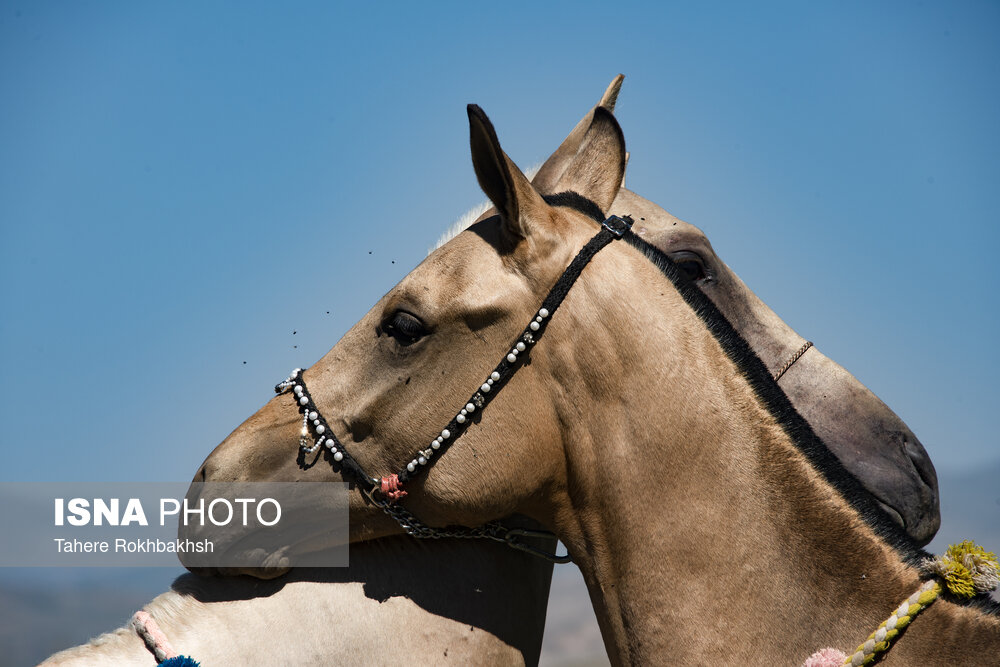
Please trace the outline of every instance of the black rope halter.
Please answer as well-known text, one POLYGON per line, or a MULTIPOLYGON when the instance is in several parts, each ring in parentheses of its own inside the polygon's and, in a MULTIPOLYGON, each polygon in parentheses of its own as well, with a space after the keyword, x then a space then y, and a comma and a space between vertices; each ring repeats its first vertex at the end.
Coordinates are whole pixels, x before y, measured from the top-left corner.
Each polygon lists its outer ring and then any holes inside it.
POLYGON ((425 525, 411 513, 395 503, 407 493, 401 487, 435 462, 470 426, 473 414, 484 409, 522 366, 524 357, 543 335, 551 319, 586 266, 601 249, 630 232, 633 221, 629 216, 611 216, 602 223, 600 231, 580 250, 551 289, 531 321, 514 341, 506 354, 464 406, 447 424, 436 437, 397 473, 383 478, 371 477, 343 446, 314 402, 302 377, 302 369, 297 369, 285 380, 274 387, 277 394, 293 391, 299 411, 303 416, 303 428, 300 443, 303 450, 310 453, 324 445, 333 455, 334 470, 350 478, 370 501, 399 523, 406 533, 417 538, 437 538, 446 537, 491 539, 559 563, 570 562, 570 557, 550 554, 521 541, 521 537, 555 537, 551 532, 506 527, 494 521, 476 528, 456 527, 436 528, 425 525), (316 435, 315 442, 310 437, 310 432, 316 435))

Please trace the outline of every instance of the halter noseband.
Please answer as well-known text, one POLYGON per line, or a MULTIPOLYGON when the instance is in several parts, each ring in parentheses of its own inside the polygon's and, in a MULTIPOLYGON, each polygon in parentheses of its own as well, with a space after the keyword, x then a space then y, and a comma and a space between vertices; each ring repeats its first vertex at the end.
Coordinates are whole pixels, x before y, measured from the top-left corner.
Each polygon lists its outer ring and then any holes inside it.
POLYGON ((324 445, 332 454, 334 470, 350 477, 368 499, 396 521, 408 535, 420 538, 458 537, 491 539, 559 563, 569 562, 571 557, 549 554, 521 541, 522 537, 553 537, 551 532, 507 528, 496 522, 491 522, 477 528, 455 527, 441 529, 424 525, 413 514, 394 503, 407 494, 402 486, 436 461, 468 428, 476 412, 484 409, 522 366, 522 361, 546 330, 548 323, 586 266, 599 251, 630 230, 633 220, 628 216, 611 216, 602 223, 600 231, 580 250, 551 289, 533 318, 513 343, 504 357, 460 410, 425 448, 417 451, 414 457, 398 473, 380 478, 371 477, 350 454, 336 436, 310 395, 302 376, 302 369, 295 369, 289 377, 274 388, 278 395, 292 390, 299 412, 304 416, 299 446, 305 453, 312 453, 324 445))

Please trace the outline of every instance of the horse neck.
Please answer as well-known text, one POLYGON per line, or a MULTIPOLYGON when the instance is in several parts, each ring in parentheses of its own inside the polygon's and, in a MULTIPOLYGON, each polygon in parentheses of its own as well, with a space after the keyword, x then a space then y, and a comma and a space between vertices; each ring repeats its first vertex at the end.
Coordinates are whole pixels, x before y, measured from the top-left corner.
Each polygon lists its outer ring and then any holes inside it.
MULTIPOLYGON (((917 572, 884 543, 807 461, 699 319, 669 287, 653 290, 648 275, 642 303, 608 298, 599 304, 601 317, 587 329, 586 319, 564 315, 564 331, 587 331, 586 336, 548 335, 559 339, 544 362, 556 380, 553 401, 565 430, 567 480, 554 494, 551 520, 585 576, 611 659, 624 665, 667 661, 682 664, 797 664, 825 645, 851 651, 921 584, 917 572), (667 351, 660 362, 650 363, 649 348, 667 351), (614 346, 602 356, 592 349, 603 340, 614 346), (617 372, 593 371, 613 358, 617 372)), ((921 643, 908 637, 959 622, 985 624, 996 638, 995 621, 945 602, 926 613, 937 621, 916 623, 889 657, 908 658, 921 643)), ((590 289, 585 298, 601 298, 599 290, 590 289)))
MULTIPOLYGON (((160 595, 146 607, 175 650, 206 664, 375 664, 433 664, 451 659, 459 664, 537 664, 540 651, 552 564, 500 546, 443 540, 431 544, 400 536, 351 546, 352 567, 320 570, 295 570, 278 580, 263 581, 240 578, 204 578, 186 575, 177 580, 172 591, 160 595)), ((57 654, 45 665, 145 664, 153 659, 132 628, 124 628, 102 636, 93 643, 57 654)))

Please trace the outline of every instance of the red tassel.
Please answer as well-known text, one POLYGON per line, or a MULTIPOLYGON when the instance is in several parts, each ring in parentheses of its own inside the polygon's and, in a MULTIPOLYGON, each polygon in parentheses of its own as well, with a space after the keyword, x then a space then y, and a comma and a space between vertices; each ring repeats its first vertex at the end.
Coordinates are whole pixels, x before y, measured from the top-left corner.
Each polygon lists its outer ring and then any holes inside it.
POLYGON ((393 474, 386 477, 381 477, 381 492, 393 502, 397 501, 401 498, 407 495, 406 491, 402 489, 397 474, 393 474))

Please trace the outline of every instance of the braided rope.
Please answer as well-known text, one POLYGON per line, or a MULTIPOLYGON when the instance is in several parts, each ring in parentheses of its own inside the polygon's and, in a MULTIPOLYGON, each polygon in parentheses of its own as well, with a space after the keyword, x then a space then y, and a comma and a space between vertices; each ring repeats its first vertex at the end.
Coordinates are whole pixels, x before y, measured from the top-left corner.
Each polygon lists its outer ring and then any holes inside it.
POLYGON ((892 614, 850 655, 833 648, 826 648, 813 654, 804 662, 802 667, 835 667, 839 665, 861 666, 871 664, 879 654, 888 651, 902 630, 906 628, 915 617, 946 592, 960 599, 969 599, 996 589, 1000 582, 1000 565, 995 554, 987 551, 970 540, 949 546, 944 555, 927 559, 919 566, 922 574, 933 578, 923 583, 918 590, 901 603, 892 614))
POLYGON ((145 609, 135 612, 131 620, 131 624, 138 635, 143 641, 147 648, 153 655, 158 664, 171 659, 180 657, 151 615, 145 609))
POLYGON ((878 654, 887 651, 903 629, 907 627, 914 618, 937 599, 942 589, 942 585, 934 579, 923 584, 918 590, 905 600, 899 606, 867 639, 863 644, 859 645, 855 652, 846 658, 842 664, 857 666, 871 664, 878 654))
POLYGON ((779 370, 772 375, 775 382, 777 382, 799 359, 813 344, 811 341, 806 341, 779 370))

